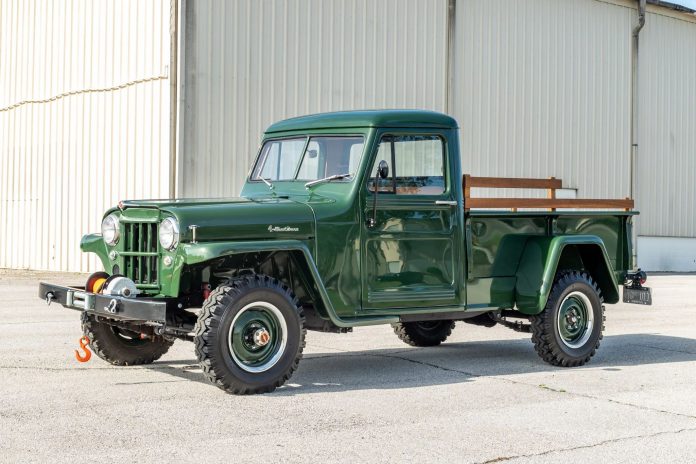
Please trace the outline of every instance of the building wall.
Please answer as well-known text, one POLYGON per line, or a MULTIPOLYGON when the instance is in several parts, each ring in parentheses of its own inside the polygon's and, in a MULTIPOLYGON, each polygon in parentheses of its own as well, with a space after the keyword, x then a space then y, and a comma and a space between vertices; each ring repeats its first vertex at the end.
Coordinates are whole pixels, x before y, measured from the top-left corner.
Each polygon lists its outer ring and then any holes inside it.
POLYGON ((674 237, 696 237, 696 17, 688 21, 685 16, 660 14, 654 11, 647 14, 645 29, 641 32, 639 77, 640 103, 637 199, 641 206, 640 235, 674 237))
POLYGON ((274 121, 298 115, 324 111, 366 108, 423 108, 444 111, 446 106, 447 0, 297 0, 285 2, 242 0, 234 2, 186 2, 183 114, 180 123, 183 130, 179 163, 179 196, 201 196, 238 195, 250 165, 255 156, 262 133, 274 121))
MULTIPOLYGON (((254 156, 263 130, 275 120, 319 111, 389 107, 419 107, 449 112, 460 122, 463 171, 477 175, 524 177, 558 177, 578 198, 623 198, 630 195, 632 30, 637 20, 636 2, 625 0, 457 0, 452 44, 448 43, 448 0, 374 2, 367 0, 332 1, 306 0, 279 3, 247 0, 239 2, 186 2, 183 142, 180 151, 179 193, 184 196, 237 195, 254 156), (446 86, 448 65, 453 69, 451 87, 446 86)), ((641 35, 639 106, 640 120, 636 206, 642 215, 635 220, 639 236, 696 237, 696 215, 690 214, 696 200, 696 87, 696 23, 686 15, 650 5, 646 26, 641 35)), ((654 255, 661 249, 647 244, 639 261, 657 269, 696 270, 695 259, 677 261, 654 255)), ((480 191, 476 194, 535 195, 545 192, 480 191)))
POLYGON ((641 33, 639 79, 639 118, 636 198, 641 214, 636 221, 638 229, 638 265, 645 269, 657 271, 696 271, 696 139, 696 87, 696 17, 677 14, 651 6, 647 15, 645 27, 641 33))
MULTIPOLYGON (((177 180, 170 179, 170 1, 0 0, 0 267, 82 271, 99 267, 78 249, 81 234, 98 230, 102 212, 122 198, 167 197, 174 181, 178 196, 237 195, 265 128, 276 120, 312 112, 364 108, 426 108, 450 113, 460 121, 464 171, 475 175, 559 177, 581 197, 623 197, 629 195, 631 32, 636 16, 635 1, 619 0, 457 0, 452 43, 448 39, 448 0, 240 0, 236 2, 173 0, 183 6, 179 107, 177 180)), ((637 191, 639 264, 659 263, 659 269, 696 270, 689 244, 679 261, 660 255, 664 247, 696 240, 696 216, 691 214, 696 200, 696 89, 696 18, 650 5, 646 26, 641 35, 639 133, 637 191), (660 237, 679 237, 685 239, 660 245, 660 237)))
POLYGON ((1 0, 0 9, 0 267, 64 271, 86 271, 98 268, 96 260, 79 251, 79 242, 83 233, 99 231, 102 213, 123 198, 167 197, 169 190, 169 55, 170 0, 147 1, 1 0))
POLYGON ((453 97, 454 103, 451 112, 460 123, 463 171, 472 175, 518 177, 554 177, 562 179, 565 186, 577 189, 577 198, 624 198, 630 195, 630 162, 631 92, 631 31, 636 12, 620 5, 598 1, 556 0, 459 0, 457 4, 453 97))
POLYGON ((313 112, 359 108, 416 107, 447 111, 460 121, 464 171, 476 175, 559 177, 581 197, 627 197, 630 192, 630 120, 631 30, 636 12, 624 4, 590 0, 459 0, 456 7, 452 99, 447 102, 447 0, 370 2, 305 0, 279 4, 247 0, 231 5, 225 2, 187 2, 186 21, 184 134, 179 183, 182 196, 236 195, 256 151, 261 133, 272 121, 313 112), (590 174, 584 166, 595 166, 590 174), (210 169, 225 164, 225 169, 210 169))

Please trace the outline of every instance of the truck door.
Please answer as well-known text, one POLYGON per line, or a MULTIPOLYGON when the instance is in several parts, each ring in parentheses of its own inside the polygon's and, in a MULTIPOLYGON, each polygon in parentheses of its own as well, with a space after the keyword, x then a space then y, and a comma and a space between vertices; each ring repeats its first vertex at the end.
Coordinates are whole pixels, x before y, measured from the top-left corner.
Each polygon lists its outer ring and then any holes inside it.
POLYGON ((388 311, 397 308, 417 308, 458 305, 460 301, 458 281, 461 266, 457 264, 461 246, 458 238, 458 218, 461 213, 456 201, 458 189, 453 186, 453 168, 448 151, 445 134, 429 132, 389 133, 381 133, 378 147, 374 151, 368 179, 363 191, 362 246, 363 278, 362 293, 363 310, 388 311), (375 173, 381 160, 388 162, 389 174, 385 179, 377 180, 375 173), (375 204, 375 181, 378 192, 375 204))

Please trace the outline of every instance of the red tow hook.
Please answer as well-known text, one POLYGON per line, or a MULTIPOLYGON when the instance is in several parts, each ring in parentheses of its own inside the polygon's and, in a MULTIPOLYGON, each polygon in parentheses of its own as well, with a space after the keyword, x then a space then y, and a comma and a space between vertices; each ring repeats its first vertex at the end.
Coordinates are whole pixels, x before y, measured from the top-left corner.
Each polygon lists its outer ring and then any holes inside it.
POLYGON ((78 340, 80 347, 84 352, 86 354, 82 355, 78 350, 75 350, 75 357, 78 362, 83 363, 88 362, 91 358, 91 352, 89 349, 88 344, 91 342, 87 336, 83 336, 78 340))

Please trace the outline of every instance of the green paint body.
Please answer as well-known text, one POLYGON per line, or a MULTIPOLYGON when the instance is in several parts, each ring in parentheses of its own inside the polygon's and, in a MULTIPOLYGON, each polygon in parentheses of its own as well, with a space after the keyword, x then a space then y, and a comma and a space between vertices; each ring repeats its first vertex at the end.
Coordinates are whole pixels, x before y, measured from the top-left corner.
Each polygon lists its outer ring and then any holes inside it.
MULTIPOLYGON (((530 315, 543 311, 556 272, 564 269, 587 270, 599 284, 607 304, 619 301, 618 285, 629 268, 631 252, 631 218, 637 212, 540 212, 464 211, 457 122, 445 115, 425 111, 366 111, 323 114, 291 119, 274 124, 267 131, 263 140, 297 135, 363 135, 365 149, 356 176, 350 180, 320 184, 307 190, 301 181, 275 181, 272 191, 264 182, 247 180, 239 198, 124 202, 122 210, 115 208, 106 212, 119 214, 121 223, 159 222, 166 217, 175 217, 180 224, 180 244, 170 252, 157 244, 158 283, 142 291, 156 297, 178 297, 201 284, 201 269, 223 262, 254 267, 254 258, 289 255, 292 282, 301 282, 318 315, 340 327, 396 322, 401 315, 513 308, 530 315), (445 142, 445 191, 439 195, 378 195, 374 227, 368 227, 365 221, 373 215, 373 194, 368 189, 378 142, 383 135, 436 135, 445 142), (436 205, 437 200, 456 201, 458 206, 436 205), (195 242, 190 226, 197 225, 195 242)), ((113 247, 106 246, 99 235, 86 235, 81 242, 82 251, 97 253, 108 273, 125 268, 128 258, 123 239, 113 247)))

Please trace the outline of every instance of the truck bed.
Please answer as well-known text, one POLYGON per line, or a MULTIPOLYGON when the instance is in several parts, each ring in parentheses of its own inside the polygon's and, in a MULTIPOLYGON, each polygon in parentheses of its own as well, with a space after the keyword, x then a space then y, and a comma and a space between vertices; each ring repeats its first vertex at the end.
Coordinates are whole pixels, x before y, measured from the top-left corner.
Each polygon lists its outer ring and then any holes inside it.
MULTIPOLYGON (((518 281, 536 273, 527 273, 519 267, 528 242, 532 240, 548 243, 556 236, 593 236, 601 239, 617 283, 631 267, 631 218, 638 213, 633 210, 633 199, 555 199, 555 190, 562 188, 560 179, 524 179, 477 177, 465 175, 463 180, 467 254, 468 307, 506 307, 512 303, 509 299, 518 281), (471 198, 471 188, 496 188, 547 189, 547 198, 471 198)), ((573 261, 576 268, 579 258, 575 256, 565 258, 573 261)), ((530 256, 525 256, 524 262, 529 262, 530 256)))

